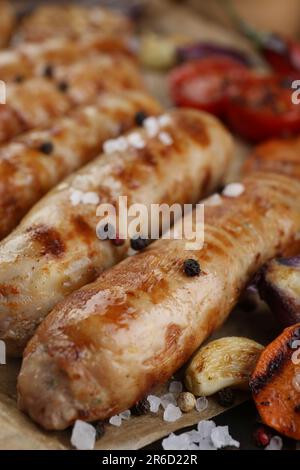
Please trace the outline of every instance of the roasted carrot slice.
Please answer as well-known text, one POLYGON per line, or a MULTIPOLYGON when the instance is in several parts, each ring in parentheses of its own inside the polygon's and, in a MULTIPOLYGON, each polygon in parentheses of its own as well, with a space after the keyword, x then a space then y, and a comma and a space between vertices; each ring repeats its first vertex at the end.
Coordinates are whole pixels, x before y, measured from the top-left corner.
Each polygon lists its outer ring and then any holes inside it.
POLYGON ((264 423, 282 434, 294 439, 300 440, 300 323, 298 323, 284 330, 282 334, 266 347, 261 354, 253 374, 250 381, 250 386, 257 409, 264 423))

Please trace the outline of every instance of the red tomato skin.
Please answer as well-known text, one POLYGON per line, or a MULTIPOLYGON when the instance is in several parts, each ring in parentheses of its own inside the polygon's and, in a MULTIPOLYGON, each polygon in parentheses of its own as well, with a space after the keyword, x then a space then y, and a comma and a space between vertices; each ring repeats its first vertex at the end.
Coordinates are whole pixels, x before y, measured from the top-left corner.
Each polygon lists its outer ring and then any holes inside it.
POLYGON ((174 69, 169 76, 169 84, 170 96, 174 104, 178 106, 191 107, 211 113, 219 116, 223 115, 226 104, 226 86, 231 77, 248 74, 248 68, 244 65, 234 60, 227 57, 217 57, 190 61, 174 69), (199 91, 202 91, 202 96, 196 94, 197 86, 197 80, 199 85, 199 91), (190 93, 190 89, 195 90, 195 96, 190 93))

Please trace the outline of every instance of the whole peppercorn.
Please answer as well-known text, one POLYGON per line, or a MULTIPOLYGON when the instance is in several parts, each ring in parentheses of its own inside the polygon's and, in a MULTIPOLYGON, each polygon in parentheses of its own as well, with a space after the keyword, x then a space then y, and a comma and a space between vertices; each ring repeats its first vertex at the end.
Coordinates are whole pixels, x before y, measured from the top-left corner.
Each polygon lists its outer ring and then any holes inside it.
POLYGON ((145 120, 148 116, 147 115, 144 111, 140 110, 142 111, 138 111, 135 116, 135 122, 137 126, 142 126, 145 120))
POLYGON ((43 76, 47 78, 53 78, 54 74, 54 70, 53 65, 49 64, 47 64, 44 68, 43 72, 43 76))
POLYGON ((54 148, 54 146, 52 142, 51 141, 47 141, 47 142, 42 143, 38 148, 39 151, 47 155, 49 155, 53 152, 54 148))
POLYGON ((96 440, 100 439, 105 433, 105 426, 103 422, 101 421, 99 421, 96 425, 95 427, 96 431, 96 440))
POLYGON ((134 405, 131 409, 131 411, 132 415, 139 416, 149 413, 150 409, 150 404, 146 398, 142 399, 144 400, 141 400, 134 405))
POLYGON ((184 261, 184 271, 187 276, 192 277, 197 276, 200 274, 201 270, 200 265, 197 260, 193 259, 188 259, 184 261))
POLYGON ((270 432, 263 426, 259 426, 255 431, 253 435, 254 440, 255 444, 259 447, 266 447, 269 443, 272 437, 270 432))
POLYGON ((23 82, 25 78, 25 77, 21 75, 17 75, 16 77, 15 75, 15 83, 19 83, 18 84, 23 82))
POLYGON ((63 93, 64 93, 68 90, 69 86, 69 85, 66 81, 62 81, 57 84, 57 86, 58 90, 62 92, 63 93))
POLYGON ((196 404, 196 400, 194 395, 192 393, 188 392, 181 392, 178 397, 177 404, 181 411, 186 413, 194 409, 196 404))
POLYGON ((134 238, 130 240, 130 245, 132 249, 136 251, 140 251, 144 249, 150 244, 150 240, 139 237, 138 238, 134 238))
POLYGON ((224 407, 229 407, 233 405, 235 400, 235 395, 232 389, 230 388, 226 388, 224 389, 219 391, 217 395, 218 401, 219 404, 224 407))

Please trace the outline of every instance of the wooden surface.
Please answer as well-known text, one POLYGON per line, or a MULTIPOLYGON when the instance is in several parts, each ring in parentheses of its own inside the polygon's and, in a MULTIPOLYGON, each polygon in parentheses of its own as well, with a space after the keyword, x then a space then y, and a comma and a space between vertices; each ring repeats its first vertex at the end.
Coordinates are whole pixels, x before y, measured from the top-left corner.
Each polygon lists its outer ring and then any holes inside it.
MULTIPOLYGON (((0 365, 0 449, 70 449, 70 430, 56 433, 45 432, 24 415, 18 411, 16 404, 16 379, 20 363, 9 359, 7 365, 0 365)), ((196 411, 186 414, 179 420, 174 423, 167 423, 163 421, 161 414, 155 415, 149 414, 142 417, 135 417, 126 422, 119 428, 107 424, 105 436, 97 442, 96 449, 138 449, 167 435, 171 432, 194 424, 203 419, 208 419, 224 411, 211 397, 208 409, 201 414, 196 411)), ((148 17, 144 20, 143 30, 152 30, 169 33, 176 32, 187 33, 195 38, 214 39, 223 43, 234 44, 240 43, 243 48, 247 48, 246 44, 237 41, 237 38, 221 28, 205 21, 189 10, 179 5, 160 0, 151 2, 151 6, 148 17)), ((266 342, 274 336, 274 324, 268 312, 258 308, 255 312, 247 313, 240 310, 235 311, 224 326, 214 336, 239 335, 247 336, 262 342, 266 342)), ((166 78, 164 74, 145 71, 145 77, 150 91, 166 106, 170 104, 167 93, 166 78)), ((239 167, 248 151, 247 146, 237 142, 236 157, 229 179, 233 180, 238 178, 239 167)), ((240 395, 236 404, 246 399, 246 395, 240 395)))

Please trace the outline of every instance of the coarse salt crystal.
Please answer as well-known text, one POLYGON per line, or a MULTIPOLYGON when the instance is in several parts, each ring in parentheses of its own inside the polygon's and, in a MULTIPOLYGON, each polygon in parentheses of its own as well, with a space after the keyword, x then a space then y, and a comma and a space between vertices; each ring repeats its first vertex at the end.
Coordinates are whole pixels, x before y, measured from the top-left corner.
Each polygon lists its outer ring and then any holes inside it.
POLYGON ((141 149, 145 147, 145 141, 143 140, 141 135, 137 132, 134 132, 128 135, 128 143, 133 147, 139 149, 141 149))
POLYGON ((216 424, 211 420, 203 420, 199 422, 197 427, 198 431, 201 435, 204 438, 209 436, 210 437, 212 431, 216 426, 216 424))
POLYGON ((183 387, 181 382, 177 381, 172 381, 169 386, 169 392, 172 393, 178 393, 182 392, 183 387))
POLYGON ((97 205, 100 201, 100 199, 97 193, 93 192, 88 192, 84 193, 83 191, 72 189, 70 197, 71 205, 76 206, 81 203, 86 204, 90 204, 97 205))
POLYGON ((96 429, 92 425, 80 420, 76 420, 72 432, 71 439, 71 443, 76 449, 81 450, 91 450, 94 448, 96 437, 96 429))
POLYGON ((162 396, 161 397, 161 403, 164 409, 166 409, 169 404, 171 404, 175 406, 177 405, 177 402, 175 397, 172 393, 168 393, 162 396))
POLYGON ((275 436, 271 438, 270 442, 265 448, 265 450, 281 450, 283 446, 283 442, 280 436, 275 436))
POLYGON ((103 149, 104 153, 109 154, 116 152, 126 151, 128 147, 128 143, 126 138, 122 136, 116 139, 110 139, 103 143, 103 149))
POLYGON ((232 446, 239 448, 240 444, 240 443, 232 438, 229 433, 228 426, 219 426, 215 428, 214 428, 211 433, 211 439, 214 446, 218 449, 223 447, 232 446))
POLYGON ((164 127, 169 125, 173 122, 172 121, 171 117, 167 114, 164 114, 158 117, 158 122, 160 127, 164 127))
POLYGON ((159 139, 161 143, 168 146, 173 144, 173 140, 169 133, 165 132, 160 132, 158 136, 159 139))
POLYGON ((82 192, 79 190, 72 190, 70 197, 71 204, 74 206, 78 206, 76 205, 80 204, 82 196, 82 192))
POLYGON ((129 420, 131 415, 131 411, 130 410, 126 410, 122 412, 118 415, 122 418, 121 419, 125 420, 129 420))
POLYGON ((237 197, 244 193, 245 189, 244 185, 240 183, 229 183, 224 189, 222 193, 224 196, 231 197, 237 197))
POLYGON ((158 134, 159 130, 159 123, 156 117, 149 117, 144 120, 143 125, 146 130, 148 137, 151 138, 155 137, 158 134))
POLYGON ((210 437, 207 437, 203 439, 199 442, 199 450, 217 450, 217 449, 213 443, 210 437))
POLYGON ((150 412, 157 413, 161 404, 161 399, 158 397, 154 395, 149 395, 147 398, 148 401, 150 405, 150 412))
POLYGON ((206 397, 198 397, 196 401, 196 410, 199 412, 201 412, 208 408, 208 401, 206 397))
POLYGON ((114 426, 120 427, 122 423, 122 419, 120 415, 114 415, 116 416, 112 416, 109 420, 109 423, 114 426))
POLYGON ((114 153, 116 150, 115 140, 111 139, 110 139, 103 143, 103 149, 104 153, 109 154, 114 153))
POLYGON ((188 449, 191 444, 191 443, 187 434, 176 435, 172 433, 167 437, 168 438, 163 439, 162 444, 163 449, 166 450, 188 450, 188 449))
POLYGON ((100 199, 97 193, 93 192, 86 192, 88 193, 84 193, 82 197, 82 203, 84 204, 88 204, 97 205, 100 201, 100 199))
POLYGON ((177 407, 172 404, 168 404, 168 405, 165 410, 164 413, 163 417, 164 421, 169 422, 174 422, 181 418, 182 414, 182 413, 179 407, 177 407))
POLYGON ((220 195, 216 193, 203 201, 205 206, 216 206, 221 205, 223 201, 220 195))

